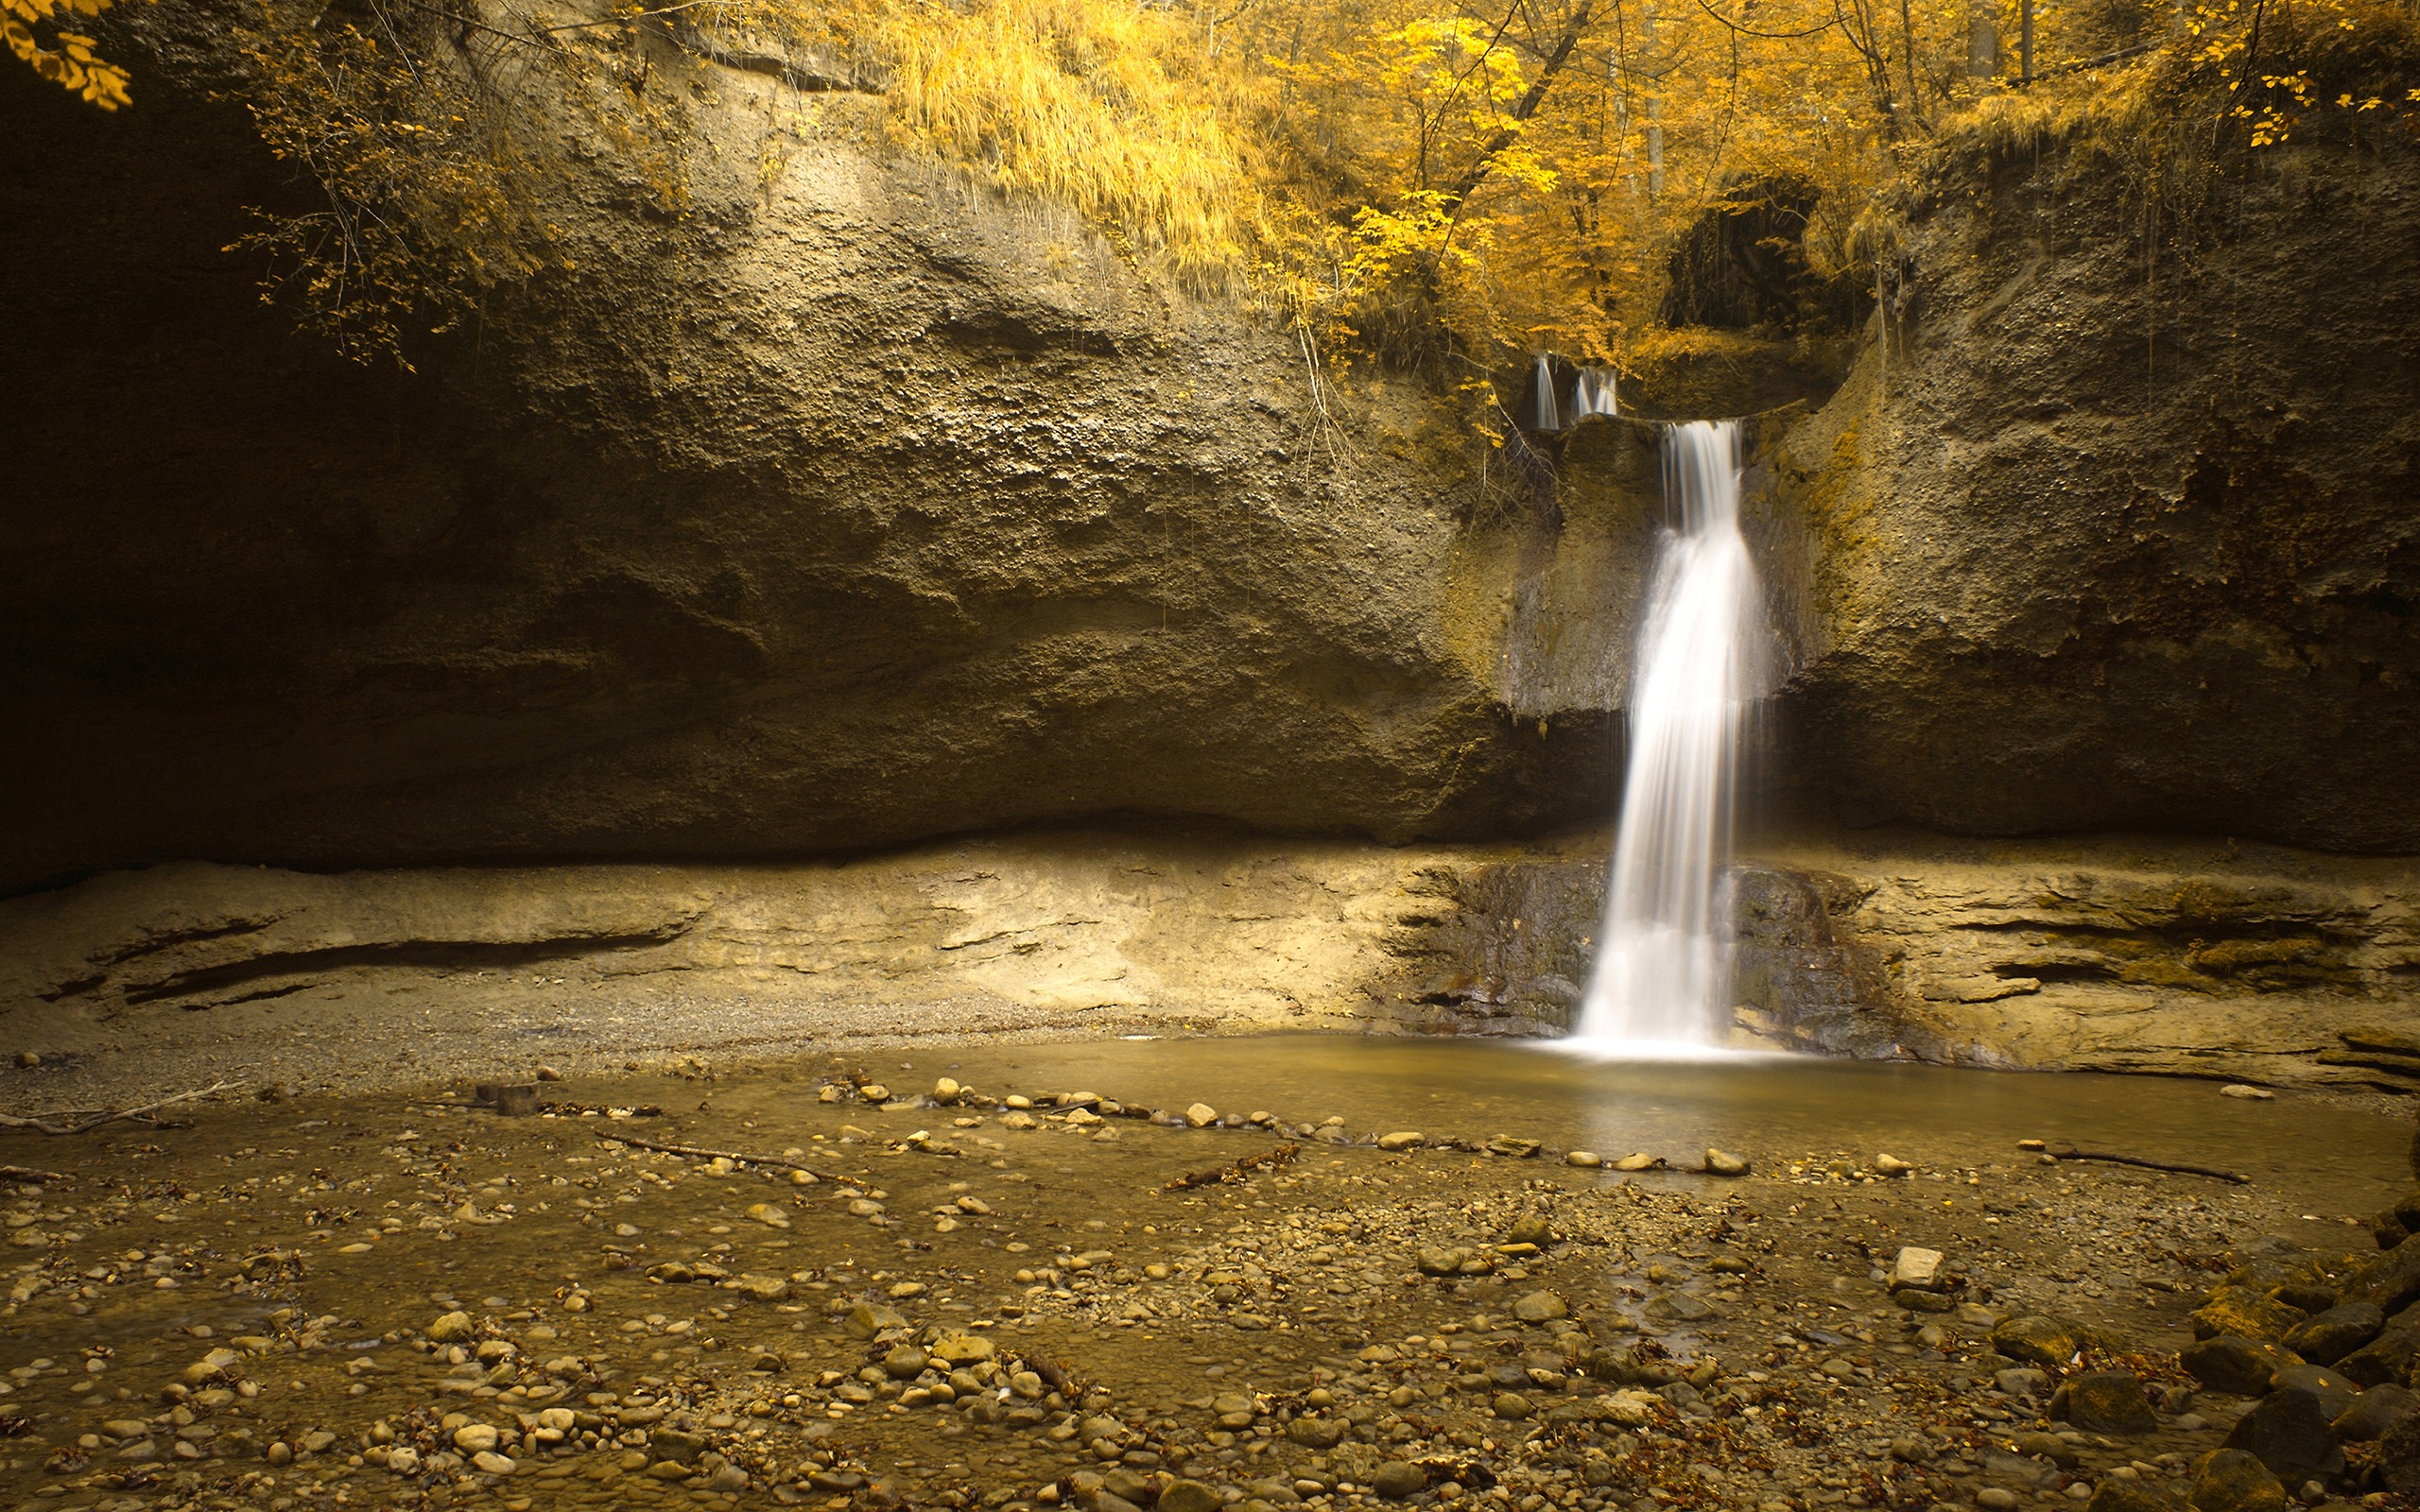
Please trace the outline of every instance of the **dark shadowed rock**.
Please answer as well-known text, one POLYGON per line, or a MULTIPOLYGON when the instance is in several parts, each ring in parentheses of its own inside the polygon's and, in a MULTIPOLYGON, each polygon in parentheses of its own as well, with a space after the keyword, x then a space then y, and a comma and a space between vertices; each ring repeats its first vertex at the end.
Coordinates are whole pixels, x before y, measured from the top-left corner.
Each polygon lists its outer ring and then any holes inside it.
POLYGON ((2354 1403, 2332 1420, 2331 1431, 2340 1442, 2364 1442, 2381 1439, 2397 1421, 2420 1406, 2420 1393, 2394 1384, 2381 1384, 2367 1388, 2354 1403))
POLYGON ((2409 1381, 2416 1352, 2420 1354, 2420 1325, 2398 1319, 2376 1339, 2335 1362, 2334 1370, 2348 1380, 2364 1387, 2409 1381))
POLYGON ((2420 1414, 2407 1414, 2390 1426, 2377 1441, 2376 1462, 2380 1477, 2390 1490, 2407 1495, 2420 1494, 2420 1414))
POLYGON ((2323 1408, 2319 1396, 2310 1390, 2288 1388, 2270 1392, 2240 1419, 2226 1440, 2226 1448, 2240 1450, 2255 1456, 2284 1483, 2298 1486, 2310 1478, 2332 1474, 2343 1467, 2343 1458, 2330 1431, 2331 1415, 2323 1408))
POLYGON ((2312 1393, 2326 1416, 2332 1418, 2351 1405, 2360 1394, 2360 1388, 2342 1375, 2314 1365, 2297 1364, 2284 1366, 2272 1377, 2271 1390, 2297 1390, 2312 1393))

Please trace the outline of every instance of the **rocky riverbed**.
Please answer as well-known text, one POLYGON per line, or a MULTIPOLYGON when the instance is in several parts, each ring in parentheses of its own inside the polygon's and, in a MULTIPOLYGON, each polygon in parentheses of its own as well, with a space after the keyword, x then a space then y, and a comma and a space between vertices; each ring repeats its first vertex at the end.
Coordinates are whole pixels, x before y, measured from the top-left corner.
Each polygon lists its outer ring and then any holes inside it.
MULTIPOLYGON (((5 1206, 9 1294, 0 1335, 0 1498, 12 1505, 133 1507, 932 1505, 1177 1512, 1417 1505, 1493 1508, 2168 1505, 2190 1493, 2204 1512, 2279 1503, 2274 1477, 2242 1474, 2250 1500, 2221 1501, 2209 1466, 2251 1404, 2186 1368, 2213 1286, 2274 1333, 2339 1304, 2313 1289, 2377 1243, 2357 1221, 2401 1191, 2399 1168, 2352 1173, 2319 1201, 2308 1187, 2061 1160, 1955 1129, 1891 1151, 1811 1143, 1568 1150, 1493 1099, 1414 1128, 1373 1122, 1348 1082, 1323 1107, 1224 1107, 1031 1081, 993 1049, 873 1064, 831 1056, 537 1084, 539 1113, 508 1117, 456 1091, 195 1104, 182 1127, 117 1122, 72 1137, 11 1136, 0 1158, 37 1169, 5 1206)), ((2366 1493, 2377 1456, 2363 1448, 2303 1478, 2317 1498, 2366 1493)))

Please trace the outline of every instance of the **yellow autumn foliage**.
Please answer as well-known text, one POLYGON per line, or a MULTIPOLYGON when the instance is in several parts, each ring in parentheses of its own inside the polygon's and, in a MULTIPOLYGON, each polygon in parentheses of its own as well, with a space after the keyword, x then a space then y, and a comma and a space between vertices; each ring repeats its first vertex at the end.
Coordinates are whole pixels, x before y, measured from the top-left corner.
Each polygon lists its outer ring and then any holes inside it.
MULTIPOLYGON (((834 60, 881 89, 893 138, 1004 193, 1080 216, 1151 275, 1202 297, 1239 298, 1288 325, 1317 361, 1419 366, 1453 388, 1521 353, 1545 350, 1617 367, 1668 347, 1661 308, 1675 247, 1708 216, 1804 211, 1802 286, 1775 295, 1837 313, 1875 283, 1900 195, 1949 148, 2008 154, 2099 129, 2111 158, 2152 185, 2181 181, 2185 160, 2268 150, 2317 123, 2377 122, 2408 110, 2413 92, 2380 82, 2415 54, 2411 15, 2392 0, 2046 0, 2032 7, 2035 78, 2016 77, 2020 0, 461 0, 451 9, 372 0, 350 25, 298 0, 244 0, 255 81, 242 94, 269 146, 317 181, 325 208, 270 215, 244 247, 268 258, 272 290, 356 355, 401 354, 414 328, 444 328, 493 287, 562 264, 540 210, 576 141, 637 167, 654 214, 680 215, 700 138, 686 112, 704 60, 772 53, 834 60)), ((96 15, 110 0, 0 0, 13 51, 104 108, 125 102, 127 78, 58 18, 96 15)), ((749 167, 769 184, 787 150, 769 137, 749 167)))

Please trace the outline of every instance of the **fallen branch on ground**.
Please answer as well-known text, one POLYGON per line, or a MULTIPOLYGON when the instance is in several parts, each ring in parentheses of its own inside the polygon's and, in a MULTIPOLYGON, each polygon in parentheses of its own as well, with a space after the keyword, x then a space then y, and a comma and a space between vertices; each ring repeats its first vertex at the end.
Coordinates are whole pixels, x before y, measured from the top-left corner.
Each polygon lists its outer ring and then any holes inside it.
POLYGON ((2239 1185, 2251 1184, 2251 1177, 2241 1174, 2186 1163, 2166 1161, 2120 1154, 2080 1150, 2071 1144, 2039 1141, 2021 1141, 2020 1148, 2037 1150, 2055 1160, 2089 1160, 2205 1177, 2239 1185))
POLYGON ((1300 1145, 1288 1143, 1256 1155, 1241 1158, 1225 1165, 1186 1174, 1167 1184, 1165 1191, 1188 1190, 1215 1184, 1235 1184, 1245 1180, 1255 1171, 1280 1169, 1291 1163, 1301 1153, 1300 1145))
POLYGON ((821 1180, 844 1183, 848 1178, 786 1159, 643 1140, 626 1136, 598 1134, 600 1140, 643 1149, 692 1158, 727 1160, 735 1163, 772 1167, 804 1172, 821 1180))
POLYGON ((10 1181, 32 1184, 67 1180, 64 1174, 14 1165, 0 1165, 0 1181, 10 1181))
POLYGON ((74 1135, 120 1120, 154 1123, 147 1115, 161 1108, 237 1089, 238 1083, 221 1082, 210 1087, 183 1092, 147 1104, 125 1109, 87 1111, 76 1110, 55 1115, 71 1121, 62 1123, 41 1117, 26 1117, 0 1114, 0 1128, 26 1128, 50 1135, 74 1135))

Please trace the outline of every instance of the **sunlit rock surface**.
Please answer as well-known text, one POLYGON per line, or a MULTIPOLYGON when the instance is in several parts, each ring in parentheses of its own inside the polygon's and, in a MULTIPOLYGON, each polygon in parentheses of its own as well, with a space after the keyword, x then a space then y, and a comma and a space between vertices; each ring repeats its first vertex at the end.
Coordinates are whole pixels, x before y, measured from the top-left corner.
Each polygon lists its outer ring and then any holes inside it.
MULTIPOLYGON (((47 1056, 151 1057, 168 1080, 210 1071, 307 1080, 476 1073, 501 1056, 610 1064, 639 1051, 1035 1029, 1106 1033, 1264 1026, 1495 1035, 1561 1034, 1581 996, 1604 897, 1602 835, 1520 846, 1407 846, 1078 832, 960 842, 834 864, 460 868, 336 875, 185 864, 97 878, 69 889, 0 902, 0 1045, 47 1056)), ((2420 864, 2165 840, 1985 843, 1899 832, 1765 847, 1733 871, 1735 1043, 1983 1066, 2152 1071, 2290 1083, 2420 1088, 2420 1032, 2408 1005, 2420 967, 2420 864)))

